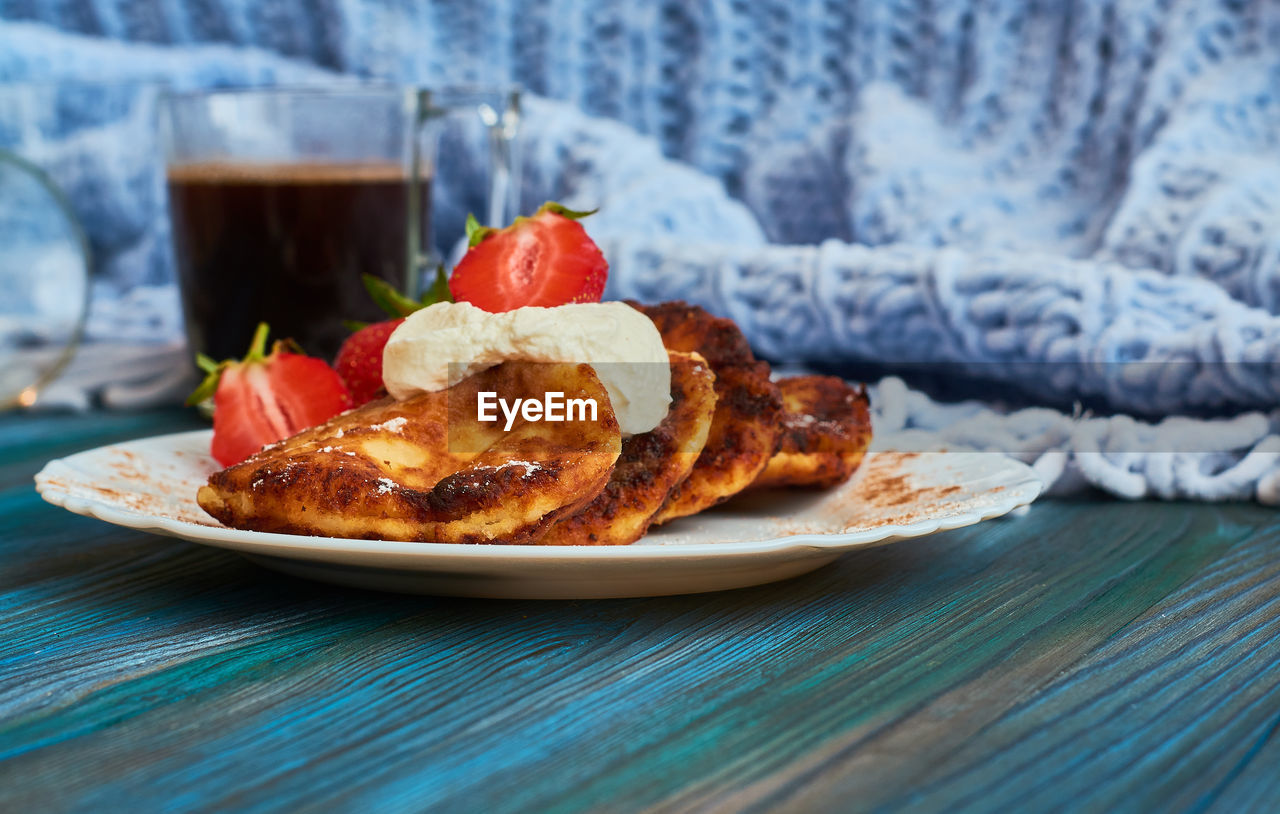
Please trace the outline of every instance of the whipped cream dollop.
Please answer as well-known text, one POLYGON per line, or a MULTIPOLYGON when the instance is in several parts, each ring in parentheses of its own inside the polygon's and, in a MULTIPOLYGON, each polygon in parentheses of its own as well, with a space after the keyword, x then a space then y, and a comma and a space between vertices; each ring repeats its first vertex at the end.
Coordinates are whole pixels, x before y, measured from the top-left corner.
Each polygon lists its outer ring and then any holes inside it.
POLYGON ((590 363, 607 391, 622 433, 639 434, 653 430, 666 416, 670 402, 670 370, 667 352, 653 322, 644 314, 619 301, 546 307, 525 307, 502 313, 490 313, 467 303, 436 303, 408 316, 387 341, 383 354, 383 381, 389 394, 400 401, 421 393, 445 389, 475 373, 509 360, 590 363))

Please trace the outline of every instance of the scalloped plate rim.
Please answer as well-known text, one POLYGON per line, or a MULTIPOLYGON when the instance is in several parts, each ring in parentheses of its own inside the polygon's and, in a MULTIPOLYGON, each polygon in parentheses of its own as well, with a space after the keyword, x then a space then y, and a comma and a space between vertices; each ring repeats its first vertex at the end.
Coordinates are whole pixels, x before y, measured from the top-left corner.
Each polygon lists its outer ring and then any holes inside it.
MULTIPOLYGON (((589 561, 678 560, 785 553, 792 548, 835 553, 957 529, 999 517, 1035 500, 1043 486, 1031 468, 1010 458, 1002 459, 1012 481, 1000 484, 1007 495, 984 506, 982 511, 969 511, 902 524, 887 524, 846 532, 801 532, 762 540, 644 545, 643 540, 628 546, 553 546, 492 544, 464 545, 307 536, 214 527, 116 506, 94 498, 77 496, 49 481, 64 467, 75 473, 74 460, 139 443, 176 442, 198 436, 208 436, 212 430, 198 430, 140 438, 94 448, 49 461, 35 477, 37 490, 44 500, 72 512, 124 527, 166 535, 239 552, 332 561, 316 554, 369 554, 374 559, 403 554, 437 563, 443 559, 589 561)), ((958 455, 992 453, 954 452, 958 455)))

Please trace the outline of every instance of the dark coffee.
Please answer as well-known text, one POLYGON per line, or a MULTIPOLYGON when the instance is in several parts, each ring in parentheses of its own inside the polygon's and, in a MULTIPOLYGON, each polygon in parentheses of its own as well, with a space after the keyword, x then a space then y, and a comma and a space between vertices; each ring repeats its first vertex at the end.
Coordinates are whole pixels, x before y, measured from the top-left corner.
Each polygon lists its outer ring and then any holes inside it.
MULTIPOLYGON (((218 359, 242 357, 260 320, 270 323, 272 339, 293 337, 307 353, 331 360, 349 333, 343 320, 376 321, 385 317, 364 291, 361 273, 371 273, 404 289, 408 276, 409 187, 404 169, 390 164, 330 165, 269 165, 204 163, 169 168, 168 191, 188 335, 194 349, 218 359)), ((420 184, 420 234, 428 234, 430 183, 420 184)))

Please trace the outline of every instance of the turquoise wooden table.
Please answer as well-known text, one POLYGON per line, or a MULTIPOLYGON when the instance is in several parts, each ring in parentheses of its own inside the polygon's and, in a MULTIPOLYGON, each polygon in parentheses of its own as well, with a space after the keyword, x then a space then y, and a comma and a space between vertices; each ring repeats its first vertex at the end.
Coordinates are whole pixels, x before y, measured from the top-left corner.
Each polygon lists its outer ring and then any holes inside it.
POLYGON ((381 595, 312 584, 259 569, 231 553, 110 526, 45 505, 30 478, 47 459, 112 441, 199 426, 194 416, 176 412, 0 418, 0 811, 611 811, 1277 811, 1280 797, 1280 514, 1252 505, 1127 504, 1105 500, 1041 501, 1027 515, 856 554, 792 582, 724 593, 655 599, 569 602, 487 601, 381 595))

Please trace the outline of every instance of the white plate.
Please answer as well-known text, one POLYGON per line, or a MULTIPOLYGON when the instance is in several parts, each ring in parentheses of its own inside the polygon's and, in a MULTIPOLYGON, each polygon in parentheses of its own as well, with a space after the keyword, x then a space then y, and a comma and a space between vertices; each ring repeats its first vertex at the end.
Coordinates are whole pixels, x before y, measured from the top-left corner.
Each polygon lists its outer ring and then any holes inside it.
POLYGON ((222 527, 195 504, 195 492, 218 467, 208 454, 209 429, 105 446, 49 462, 36 477, 37 489, 47 502, 115 524, 234 550, 267 567, 306 578, 372 589, 447 595, 520 598, 591 598, 650 596, 711 591, 755 585, 800 575, 830 562, 846 551, 966 526, 1004 514, 1035 499, 1042 485, 1030 468, 998 454, 968 452, 870 454, 854 478, 842 487, 826 491, 749 492, 717 508, 654 530, 634 545, 617 547, 466 545, 355 540, 244 531, 222 527))

